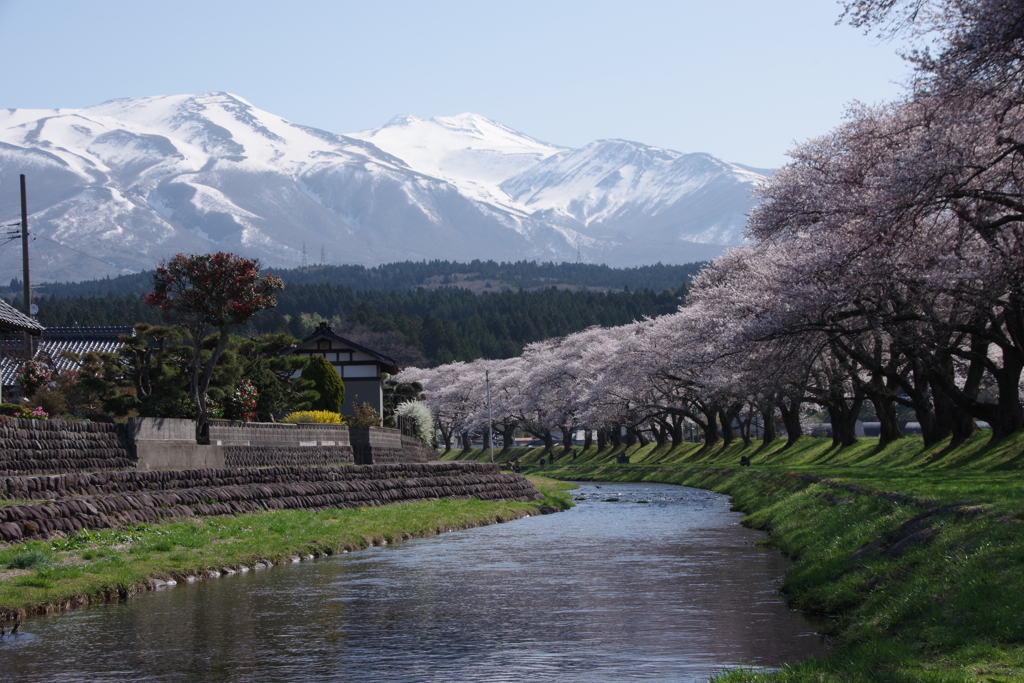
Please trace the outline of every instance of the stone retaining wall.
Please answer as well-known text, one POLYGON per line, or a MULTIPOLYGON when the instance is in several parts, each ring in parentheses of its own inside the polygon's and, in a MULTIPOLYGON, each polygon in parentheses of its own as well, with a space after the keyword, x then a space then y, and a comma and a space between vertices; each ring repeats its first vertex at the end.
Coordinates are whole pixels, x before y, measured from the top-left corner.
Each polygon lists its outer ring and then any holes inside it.
POLYGON ((439 459, 439 455, 437 451, 426 444, 418 438, 402 434, 401 439, 404 462, 419 463, 423 463, 435 461, 439 459))
POLYGON ((363 464, 386 464, 435 461, 437 453, 414 438, 403 436, 395 429, 354 428, 352 441, 348 425, 256 423, 217 421, 211 423, 211 445, 195 445, 195 423, 191 420, 164 418, 131 418, 127 425, 0 417, 0 476, 50 474, 138 469, 142 471, 233 467, 324 466, 357 462, 363 464))
POLYGON ((60 533, 72 533, 84 528, 103 528, 193 516, 234 514, 279 509, 373 506, 396 502, 440 498, 475 497, 486 500, 534 500, 542 497, 524 476, 500 473, 497 465, 473 463, 414 464, 331 467, 283 467, 144 472, 119 472, 38 477, 0 477, 0 495, 17 498, 55 498, 47 502, 0 507, 0 542, 12 542, 27 538, 45 538, 60 533))
POLYGON ((37 420, 0 416, 0 475, 57 473, 104 470, 122 470, 134 468, 135 464, 123 435, 114 424, 68 422, 52 420, 37 420))

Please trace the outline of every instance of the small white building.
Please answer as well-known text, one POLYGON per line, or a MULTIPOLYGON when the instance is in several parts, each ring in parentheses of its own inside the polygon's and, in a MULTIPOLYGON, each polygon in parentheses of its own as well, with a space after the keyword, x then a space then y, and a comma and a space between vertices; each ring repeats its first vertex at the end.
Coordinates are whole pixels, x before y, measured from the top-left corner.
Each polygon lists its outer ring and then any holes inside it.
POLYGON ((348 416, 354 416, 354 403, 368 403, 377 411, 378 415, 383 415, 382 373, 397 374, 398 368, 397 363, 392 359, 337 335, 326 322, 321 322, 317 329, 303 340, 287 354, 305 356, 320 355, 330 362, 343 380, 345 385, 345 397, 341 409, 341 413, 348 416))

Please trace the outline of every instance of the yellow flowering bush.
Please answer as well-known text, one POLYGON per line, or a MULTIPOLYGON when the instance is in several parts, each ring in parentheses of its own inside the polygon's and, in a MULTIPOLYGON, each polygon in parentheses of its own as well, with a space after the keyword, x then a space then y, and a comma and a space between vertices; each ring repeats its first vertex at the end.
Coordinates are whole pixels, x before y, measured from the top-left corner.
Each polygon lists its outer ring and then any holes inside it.
POLYGON ((347 424, 347 419, 336 412, 318 410, 300 411, 289 413, 278 422, 295 424, 300 423, 341 424, 347 424))

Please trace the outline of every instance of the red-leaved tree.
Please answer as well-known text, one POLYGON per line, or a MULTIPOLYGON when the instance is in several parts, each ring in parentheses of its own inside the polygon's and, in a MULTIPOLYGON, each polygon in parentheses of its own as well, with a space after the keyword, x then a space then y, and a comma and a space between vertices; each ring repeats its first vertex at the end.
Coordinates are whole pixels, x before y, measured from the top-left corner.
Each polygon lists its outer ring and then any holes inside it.
POLYGON ((206 394, 216 363, 227 345, 229 328, 249 320, 256 312, 276 306, 275 293, 283 288, 281 278, 271 275, 261 277, 259 260, 245 258, 229 253, 219 252, 214 254, 188 255, 178 254, 158 267, 153 277, 154 291, 143 296, 144 303, 160 308, 166 320, 187 329, 192 345, 190 396, 196 403, 197 411, 196 437, 199 444, 209 443, 208 414, 206 394), (217 345, 204 364, 202 357, 202 341, 211 328, 220 333, 217 345))

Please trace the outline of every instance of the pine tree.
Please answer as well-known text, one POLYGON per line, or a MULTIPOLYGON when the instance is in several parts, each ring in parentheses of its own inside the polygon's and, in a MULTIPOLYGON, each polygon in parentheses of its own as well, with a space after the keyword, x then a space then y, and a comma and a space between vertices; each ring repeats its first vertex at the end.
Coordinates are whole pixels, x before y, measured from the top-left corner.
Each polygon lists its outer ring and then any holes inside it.
POLYGON ((312 404, 312 410, 322 410, 334 412, 340 412, 340 407, 344 400, 345 394, 345 387, 343 381, 334 368, 323 356, 311 356, 309 364, 303 373, 303 377, 314 382, 314 389, 319 393, 319 399, 312 404))

